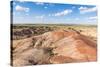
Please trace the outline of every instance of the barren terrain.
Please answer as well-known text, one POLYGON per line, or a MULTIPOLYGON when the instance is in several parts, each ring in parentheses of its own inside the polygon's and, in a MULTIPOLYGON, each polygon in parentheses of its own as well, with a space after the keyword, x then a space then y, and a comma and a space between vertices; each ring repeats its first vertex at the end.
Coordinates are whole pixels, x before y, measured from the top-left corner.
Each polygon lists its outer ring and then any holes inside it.
POLYGON ((95 26, 77 25, 14 25, 12 28, 12 40, 11 49, 11 64, 14 66, 34 65, 47 64, 57 64, 64 63, 87 62, 96 61, 97 59, 97 27, 95 26))

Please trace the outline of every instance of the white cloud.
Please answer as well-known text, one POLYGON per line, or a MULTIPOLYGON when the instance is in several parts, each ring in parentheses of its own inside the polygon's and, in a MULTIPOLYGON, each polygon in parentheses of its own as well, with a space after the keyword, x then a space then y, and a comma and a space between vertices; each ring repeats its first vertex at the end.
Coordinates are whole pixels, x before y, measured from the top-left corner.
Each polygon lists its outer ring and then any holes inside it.
POLYGON ((79 9, 81 14, 92 12, 96 11, 97 9, 97 7, 87 8, 89 7, 80 7, 79 9))
POLYGON ((89 8, 85 7, 82 7, 82 6, 78 9, 81 10, 85 10, 89 8))
POLYGON ((50 6, 54 6, 54 4, 53 3, 49 3, 39 2, 34 3, 37 5, 43 5, 50 6))
MULTIPOLYGON (((56 13, 51 15, 52 16, 63 16, 68 14, 72 12, 72 10, 70 10, 66 9, 66 10, 59 12, 56 13)), ((49 16, 50 16, 50 15, 49 14, 49 16)))
POLYGON ((26 13, 27 16, 30 14, 26 13))
POLYGON ((44 3, 42 2, 36 2, 36 5, 44 5, 44 3))
POLYGON ((75 18, 75 20, 79 20, 79 18, 75 18))
POLYGON ((50 14, 48 14, 48 16, 53 16, 50 14))
POLYGON ((18 5, 15 7, 16 11, 22 11, 29 12, 30 9, 26 7, 23 7, 18 5))
POLYGON ((49 7, 46 6, 43 8, 47 9, 49 7))
POLYGON ((34 18, 39 19, 43 19, 44 17, 44 15, 40 15, 42 16, 37 16, 34 18))
POLYGON ((20 2, 26 2, 23 0, 16 0, 20 2))
POLYGON ((94 17, 89 17, 90 20, 97 20, 97 16, 92 16, 94 17))

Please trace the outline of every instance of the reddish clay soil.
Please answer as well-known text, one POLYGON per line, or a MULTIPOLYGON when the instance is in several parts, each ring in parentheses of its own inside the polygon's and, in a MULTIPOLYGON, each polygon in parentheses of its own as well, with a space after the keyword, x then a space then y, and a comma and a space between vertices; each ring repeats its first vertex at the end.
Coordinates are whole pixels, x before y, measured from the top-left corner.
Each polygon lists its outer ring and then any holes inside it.
POLYGON ((13 41, 12 48, 12 53, 13 51, 12 56, 13 54, 12 59, 13 60, 12 65, 16 66, 29 65, 46 64, 51 64, 64 63, 81 62, 85 62, 96 61, 97 59, 97 47, 96 42, 91 39, 88 39, 90 38, 86 36, 79 33, 79 32, 71 30, 55 30, 57 31, 47 32, 41 35, 29 37, 29 38, 18 40, 13 40, 12 43, 13 41))

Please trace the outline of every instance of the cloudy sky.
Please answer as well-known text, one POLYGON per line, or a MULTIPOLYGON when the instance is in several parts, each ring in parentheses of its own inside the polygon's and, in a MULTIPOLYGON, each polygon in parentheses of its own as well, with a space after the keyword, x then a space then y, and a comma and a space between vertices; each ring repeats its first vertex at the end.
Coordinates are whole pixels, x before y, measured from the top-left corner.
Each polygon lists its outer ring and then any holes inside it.
POLYGON ((13 23, 16 24, 41 24, 39 23, 46 24, 90 24, 94 25, 95 24, 96 26, 97 22, 97 7, 94 5, 82 5, 68 4, 64 4, 50 3, 34 2, 29 2, 23 1, 25 2, 19 1, 13 1, 12 3, 11 1, 12 8, 11 6, 12 12, 11 12, 13 16, 13 23))

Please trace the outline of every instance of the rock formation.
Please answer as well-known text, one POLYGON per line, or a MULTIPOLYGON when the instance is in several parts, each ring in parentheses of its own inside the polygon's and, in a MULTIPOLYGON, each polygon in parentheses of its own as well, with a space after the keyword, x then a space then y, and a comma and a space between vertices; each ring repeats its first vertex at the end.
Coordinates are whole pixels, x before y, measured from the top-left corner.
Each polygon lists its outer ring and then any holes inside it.
POLYGON ((97 59, 97 50, 95 41, 94 41, 74 30, 75 31, 71 30, 57 30, 55 31, 47 32, 43 34, 35 36, 31 36, 31 37, 19 40, 13 40, 12 43, 12 65, 17 66, 28 65, 45 64, 53 64, 64 63, 81 62, 85 62, 96 61, 97 59))

